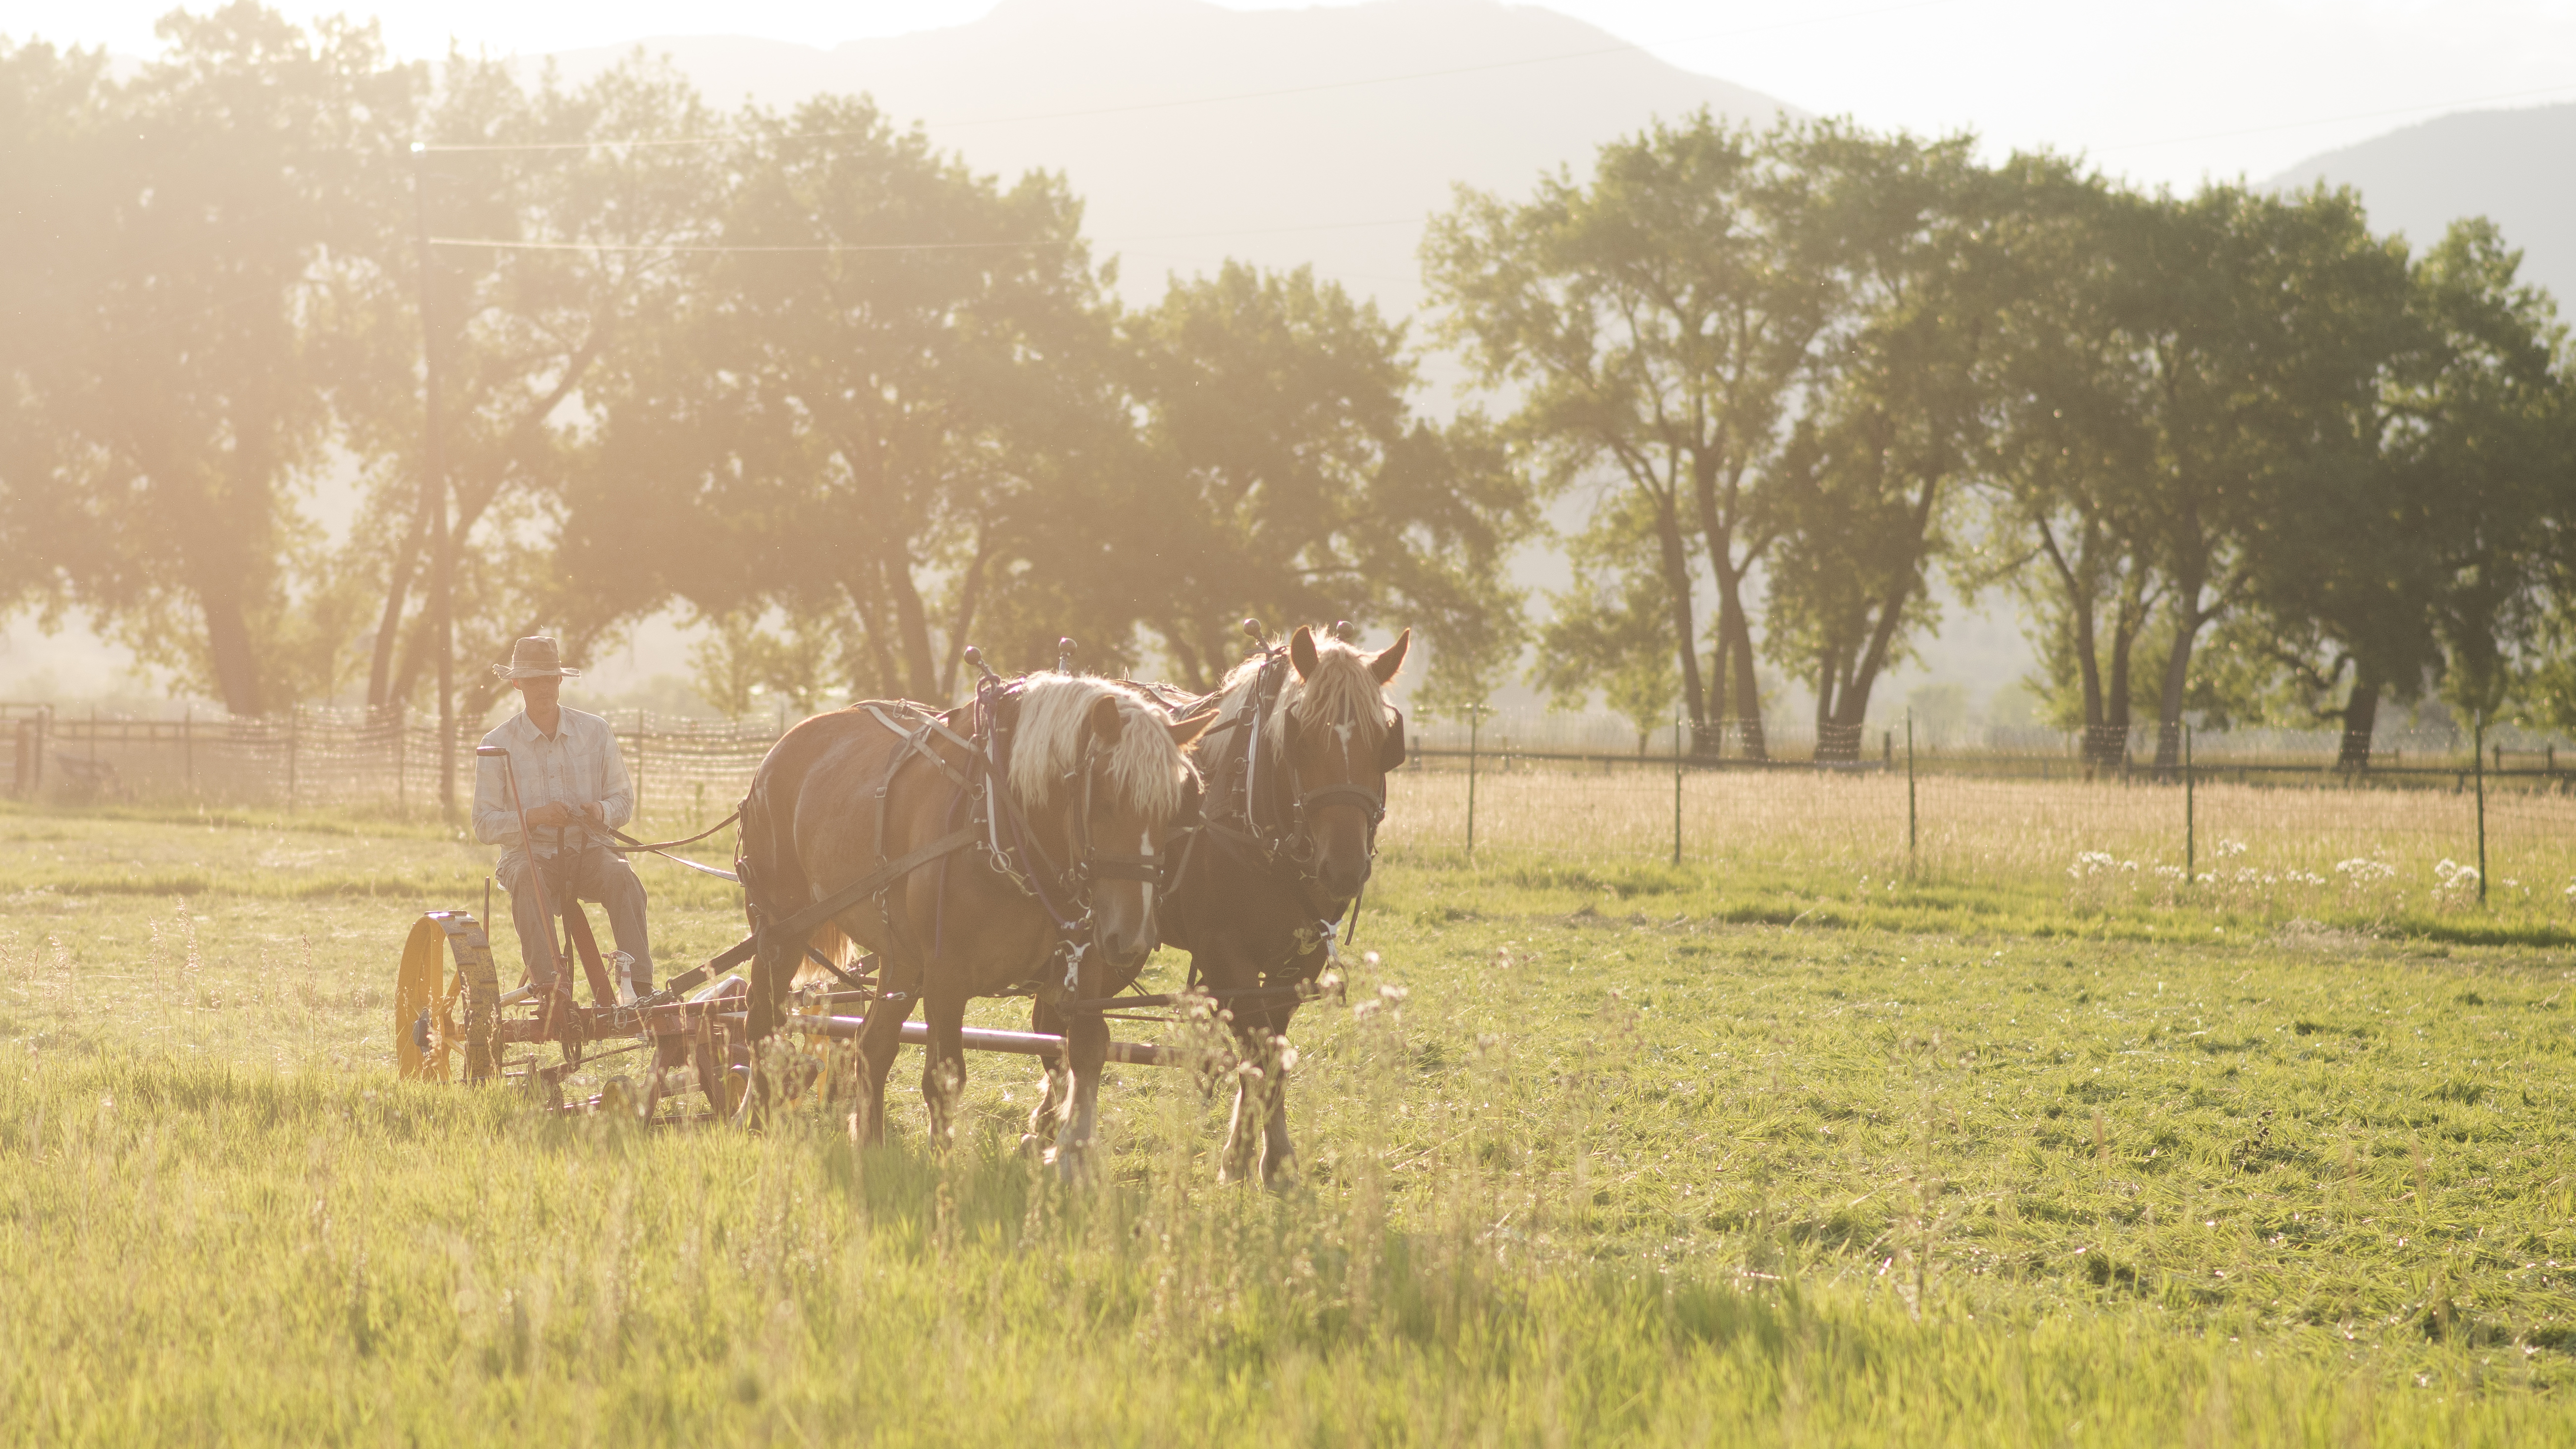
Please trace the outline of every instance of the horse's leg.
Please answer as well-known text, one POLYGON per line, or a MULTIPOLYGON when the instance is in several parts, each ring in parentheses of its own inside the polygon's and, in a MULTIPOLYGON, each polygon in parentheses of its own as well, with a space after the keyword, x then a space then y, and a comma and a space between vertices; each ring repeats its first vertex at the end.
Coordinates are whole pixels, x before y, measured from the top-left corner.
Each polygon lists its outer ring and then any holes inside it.
POLYGON ((954 1142, 956 1106, 961 1097, 965 1078, 965 1059, 962 1038, 963 1020, 968 1002, 963 991, 944 990, 923 1004, 929 1032, 921 1087, 930 1116, 932 1145, 945 1149, 954 1142))
MULTIPOLYGON (((1063 1115, 1071 1098, 1071 1083, 1062 1056, 1042 1057, 1042 1095, 1030 1116, 1028 1131, 1023 1140, 1023 1149, 1044 1149, 1056 1142, 1063 1115)), ((1032 1032, 1060 1036, 1066 1034, 1062 1014, 1043 997, 1033 1000, 1032 1032)))
POLYGON ((878 976, 880 997, 869 1005, 865 1022, 857 1041, 857 1099, 849 1122, 852 1139, 864 1146, 883 1141, 886 1082, 901 1042, 901 1029, 918 994, 919 971, 906 969, 889 954, 884 959, 878 976))
MULTIPOLYGON (((1053 1155, 1060 1174, 1069 1182, 1082 1171, 1095 1145, 1098 1087, 1109 1041, 1109 1028, 1099 1011, 1068 1014, 1066 1021, 1067 1063, 1070 1074, 1070 1092, 1063 1133, 1053 1155)), ((1084 981, 1084 989, 1095 989, 1089 980, 1084 981)))
POLYGON ((1261 1084, 1268 1104, 1261 1161, 1262 1179, 1266 1187, 1290 1186, 1297 1177, 1296 1157, 1287 1122, 1287 1093, 1291 1073, 1290 1052, 1285 1033, 1296 1006, 1292 1004, 1271 1013, 1262 1030, 1267 1049, 1262 1057, 1264 1076, 1261 1084))
MULTIPOLYGON (((1256 1149, 1254 1134, 1262 1103, 1256 1077, 1242 1068, 1262 1066, 1261 1035, 1248 1024, 1248 1017, 1238 1016, 1233 1025, 1240 1061, 1235 1075, 1237 1085, 1225 1144, 1219 1159, 1220 1183, 1240 1182, 1249 1174, 1256 1149)), ((1223 942, 1207 952, 1193 955, 1193 971, 1213 991, 1241 990, 1256 984, 1259 976, 1248 964, 1249 957, 1232 941, 1223 942)))
POLYGON ((793 966, 783 959, 788 949, 771 933, 762 933, 752 964, 747 1000, 746 1040, 750 1049, 750 1080, 738 1110, 738 1120, 745 1126, 758 1127, 765 1122, 771 1088, 762 1060, 763 1052, 784 1013, 784 983, 793 973, 793 966))

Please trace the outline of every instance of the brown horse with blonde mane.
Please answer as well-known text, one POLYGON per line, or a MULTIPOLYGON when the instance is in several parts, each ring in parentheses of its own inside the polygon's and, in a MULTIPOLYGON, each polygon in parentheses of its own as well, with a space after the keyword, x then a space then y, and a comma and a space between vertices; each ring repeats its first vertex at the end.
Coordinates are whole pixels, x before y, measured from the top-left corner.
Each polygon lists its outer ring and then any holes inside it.
MULTIPOLYGON (((1155 946, 1159 855, 1198 787, 1185 751, 1214 716, 1176 720, 1136 690, 1097 678, 1037 673, 1009 683, 987 676, 973 703, 938 715, 911 702, 865 702, 803 721, 778 740, 758 770, 742 811, 740 868, 756 937, 748 1033, 756 1043, 775 1029, 791 982, 809 952, 843 965, 851 943, 875 955, 878 969, 859 1042, 859 1098, 852 1131, 863 1142, 882 1138, 885 1080, 914 1004, 923 1006, 930 1035, 922 1083, 937 1141, 951 1137, 955 1097, 964 1080, 963 1017, 970 998, 1030 990, 1077 999, 1104 997, 1129 984, 1155 946)), ((1066 1032, 1070 1090, 1058 1104, 1063 1141, 1078 1152, 1092 1141, 1107 1028, 1096 1014, 1066 1032)))
MULTIPOLYGON (((1200 819, 1175 847, 1157 917, 1163 941, 1190 954, 1190 986, 1212 994, 1252 1071, 1241 1074, 1220 1172, 1226 1181, 1246 1177, 1257 1149, 1263 1181, 1275 1184, 1294 1173, 1294 1149, 1287 1124, 1286 1087, 1293 1056, 1284 1033, 1333 957, 1337 924, 1352 911, 1372 871, 1376 832, 1384 814, 1387 774, 1404 760, 1403 721, 1384 698, 1409 649, 1410 630, 1374 656, 1301 625, 1284 645, 1261 644, 1209 699, 1166 702, 1193 719, 1212 706, 1216 717, 1195 752, 1205 785, 1200 819)), ((1052 1070, 1031 1130, 1042 1136, 1076 1085, 1052 1070)), ((1081 1028, 1082 1019, 1041 1000, 1033 1014, 1039 1031, 1081 1028)))

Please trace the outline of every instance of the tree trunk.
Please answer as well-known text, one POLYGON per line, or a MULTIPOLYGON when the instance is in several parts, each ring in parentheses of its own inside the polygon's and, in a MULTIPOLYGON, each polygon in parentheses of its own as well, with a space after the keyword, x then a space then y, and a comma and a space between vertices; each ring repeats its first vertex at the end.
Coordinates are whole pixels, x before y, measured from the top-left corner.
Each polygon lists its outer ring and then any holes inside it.
POLYGON ((865 696, 901 695, 902 691, 896 659, 888 644, 878 584, 879 563, 876 559, 861 557, 856 575, 846 580, 844 586, 859 617, 866 654, 876 674, 874 681, 853 681, 854 693, 865 696))
POLYGON ((1707 738, 1709 718, 1708 699, 1696 650, 1695 614, 1687 546, 1681 531, 1677 509, 1669 497, 1657 497, 1656 524, 1661 565, 1667 592, 1682 678, 1685 710, 1692 734, 1692 753, 1712 753, 1714 742, 1707 738))
MULTIPOLYGON (((2097 623, 2094 558, 2099 545, 2099 529, 2088 519, 2077 555, 2070 560, 2043 516, 2034 520, 2043 548, 2066 599, 2066 626, 2077 669, 2082 710, 2081 757, 2088 766, 2106 765, 2115 753, 2109 739, 2112 705, 2106 694, 2097 623)), ((2115 620, 2111 678, 2107 693, 2117 701, 2125 723, 2126 693, 2127 631, 2115 620)))
POLYGON ((1732 504, 1741 474, 1721 486, 1718 455, 1705 447, 1692 454, 1693 489, 1700 527, 1718 591, 1720 608, 1718 653, 1725 662, 1724 674, 1731 691, 1731 714, 1739 724, 1747 758, 1767 759, 1761 716, 1759 688, 1749 630, 1741 599, 1741 580, 1768 542, 1751 545, 1740 569, 1732 556, 1735 523, 1721 506, 1721 498, 1732 504))
POLYGON ((886 587, 894 606, 905 671, 904 697, 927 701, 937 693, 937 670, 930 639, 925 605, 911 576, 907 541, 889 533, 883 540, 883 563, 886 587))
POLYGON ((1733 606, 1725 620, 1734 716, 1739 721, 1746 757, 1759 760, 1768 758, 1758 680, 1747 616, 1741 605, 1739 588, 1729 587, 1728 597, 1733 606))
MULTIPOLYGON (((1892 649, 1892 642, 1914 590, 1914 572, 1904 569, 1879 602, 1877 615, 1867 643, 1843 683, 1830 724, 1835 727, 1837 759, 1857 759, 1871 693, 1892 649)), ((1937 494, 1939 479, 1927 480, 1914 511, 1913 552, 1918 559, 1937 494)), ((1825 758, 1825 733, 1820 727, 1818 757, 1825 758)))
POLYGON ((2343 733, 2337 763, 2338 770, 2363 771, 2369 768, 2372 753, 2376 719, 2383 689, 2378 673, 2367 660, 2356 661, 2355 679, 2343 714, 2343 733))
POLYGON ((958 599, 944 653, 938 660, 937 693, 933 702, 943 704, 955 700, 963 650, 966 646, 978 606, 991 546, 988 529, 979 528, 976 550, 962 572, 958 584, 958 599))
POLYGON ((235 584, 201 578, 197 591, 208 633, 209 665, 228 712, 240 717, 254 717, 262 713, 265 702, 258 681, 256 655, 235 584))
POLYGON ((2172 646, 2165 667, 2159 707, 2159 727, 2155 764, 2160 773, 2178 770, 2180 763, 2180 717, 2183 709, 2190 661, 2199 629, 2207 623, 2209 616, 2199 606, 2199 588, 2196 581, 2176 588, 2178 604, 2172 646))
POLYGON ((370 710, 382 710, 394 701, 388 691, 392 683, 392 670, 410 583, 427 532, 428 512, 426 505, 415 508, 411 524, 391 563, 385 607, 374 640, 366 699, 370 710))

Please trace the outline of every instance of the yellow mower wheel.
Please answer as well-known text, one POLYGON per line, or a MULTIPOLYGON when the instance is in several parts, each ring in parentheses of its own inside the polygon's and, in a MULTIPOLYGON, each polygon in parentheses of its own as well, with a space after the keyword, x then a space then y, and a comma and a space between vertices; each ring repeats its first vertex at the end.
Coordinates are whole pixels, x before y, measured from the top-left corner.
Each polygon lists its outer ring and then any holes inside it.
POLYGON ((448 1081, 450 1046, 444 990, 448 950, 447 934, 438 918, 425 916, 416 923, 405 945, 397 980, 394 1007, 395 1048, 398 1073, 403 1079, 448 1081))

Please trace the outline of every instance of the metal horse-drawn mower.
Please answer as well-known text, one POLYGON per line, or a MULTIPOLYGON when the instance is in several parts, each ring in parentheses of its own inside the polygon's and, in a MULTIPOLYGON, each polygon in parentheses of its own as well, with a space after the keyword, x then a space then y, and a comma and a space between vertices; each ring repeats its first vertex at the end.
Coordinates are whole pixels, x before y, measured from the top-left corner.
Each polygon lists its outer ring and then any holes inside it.
MULTIPOLYGON (((551 911, 542 870, 531 873, 540 911, 561 927, 550 942, 558 966, 552 990, 527 978, 503 992, 485 926, 467 911, 430 911, 416 922, 404 948, 394 999, 398 1073, 411 1080, 512 1081, 539 1096, 548 1111, 574 1114, 619 1113, 662 1124, 728 1118, 740 1109, 751 1084, 752 1052, 747 1037, 749 983, 731 968, 752 956, 758 937, 747 938, 709 963, 680 973, 659 991, 637 998, 625 977, 626 957, 603 953, 578 900, 551 911), (640 1053, 638 1078, 610 1075, 595 1094, 567 1099, 563 1084, 576 1072, 640 1053), (568 968, 577 960, 590 999, 580 1001, 568 968), (560 1060, 541 1066, 538 1055, 550 1043, 560 1048, 560 1060), (703 1109, 684 1105, 690 1094, 703 1094, 703 1109)), ((873 1001, 872 960, 863 958, 855 976, 816 954, 812 958, 850 989, 800 991, 782 1030, 809 1039, 856 1040, 866 1018, 834 1013, 873 1001)), ((963 1035, 969 1049, 1057 1060, 1066 1052, 1063 1036, 970 1028, 963 1035)), ((1154 1045, 1112 1042, 1110 1060, 1158 1066, 1174 1058, 1154 1045)), ((647 851, 732 882, 734 873, 667 855, 667 845, 641 844, 619 834, 620 853, 647 851)), ((916 1045, 928 1042, 928 1023, 906 1020, 899 1039, 916 1045)), ((514 804, 520 798, 505 750, 485 745, 477 755, 501 758, 514 804)))

